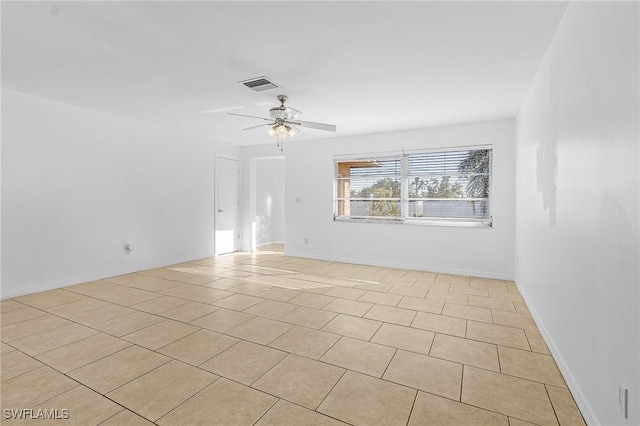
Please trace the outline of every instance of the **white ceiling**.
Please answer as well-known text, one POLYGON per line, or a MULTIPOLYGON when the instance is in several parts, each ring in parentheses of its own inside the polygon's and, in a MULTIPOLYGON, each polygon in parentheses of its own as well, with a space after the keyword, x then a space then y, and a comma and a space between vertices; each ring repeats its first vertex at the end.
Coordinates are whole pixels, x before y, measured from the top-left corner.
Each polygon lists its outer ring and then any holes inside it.
POLYGON ((89 2, 2 2, 2 86, 102 111, 173 127, 220 141, 241 145, 270 143, 268 136, 262 130, 240 131, 245 127, 261 123, 255 120, 230 116, 223 112, 204 114, 199 111, 220 109, 244 114, 266 116, 269 108, 277 105, 276 94, 289 95, 289 105, 304 112, 300 119, 337 124, 337 134, 305 128, 306 139, 370 133, 514 117, 546 51, 568 3, 564 2, 89 2), (283 87, 258 94, 236 83, 263 74, 283 87))

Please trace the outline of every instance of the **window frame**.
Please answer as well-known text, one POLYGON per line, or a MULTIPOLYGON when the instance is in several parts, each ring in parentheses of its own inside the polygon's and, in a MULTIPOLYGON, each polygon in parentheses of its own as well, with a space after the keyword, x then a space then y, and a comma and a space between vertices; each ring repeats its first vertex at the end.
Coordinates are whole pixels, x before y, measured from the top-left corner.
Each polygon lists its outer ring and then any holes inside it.
MULTIPOLYGON (((368 220, 384 222, 396 222, 402 220, 402 210, 398 216, 376 216, 356 215, 342 216, 337 214, 340 210, 339 201, 397 201, 400 206, 402 203, 402 194, 398 197, 379 197, 375 198, 351 197, 338 197, 338 182, 340 181, 338 163, 357 163, 361 166, 357 168, 363 168, 364 163, 373 163, 378 160, 383 161, 398 161, 400 166, 399 174, 379 173, 374 173, 368 174, 362 177, 369 178, 380 178, 378 179, 390 178, 400 182, 400 190, 402 193, 402 167, 404 162, 402 153, 387 153, 386 155, 380 154, 367 155, 366 160, 361 160, 360 156, 351 158, 349 157, 341 157, 341 159, 334 158, 334 220, 341 220, 368 221, 368 220)), ((351 183, 353 176, 349 176, 347 180, 351 183)))
MULTIPOLYGON (((365 154, 334 155, 333 160, 333 220, 339 222, 386 223, 416 225, 467 227, 493 227, 493 219, 491 207, 493 190, 493 162, 494 148, 493 144, 475 145, 385 152, 365 154), (416 175, 409 175, 409 165, 411 155, 460 151, 474 151, 476 150, 489 150, 488 198, 467 197, 459 198, 413 198, 409 196, 410 179, 416 175), (339 176, 339 163, 369 163, 379 160, 399 160, 401 164, 399 177, 400 183, 400 216, 381 216, 339 215, 339 203, 354 200, 350 197, 339 197, 338 181, 345 180, 339 176), (487 218, 424 217, 409 217, 409 201, 441 201, 444 200, 471 201, 489 201, 490 214, 487 218)), ((385 200, 394 201, 399 199, 391 196, 391 198, 373 198, 373 200, 385 200)), ((464 172, 459 174, 444 174, 441 176, 465 176, 464 172)), ((354 201, 362 201, 369 199, 358 199, 354 201)), ((381 177, 391 177, 388 175, 381 175, 381 177)), ((465 175, 478 175, 471 173, 465 175)), ((375 177, 375 173, 369 176, 375 177)))

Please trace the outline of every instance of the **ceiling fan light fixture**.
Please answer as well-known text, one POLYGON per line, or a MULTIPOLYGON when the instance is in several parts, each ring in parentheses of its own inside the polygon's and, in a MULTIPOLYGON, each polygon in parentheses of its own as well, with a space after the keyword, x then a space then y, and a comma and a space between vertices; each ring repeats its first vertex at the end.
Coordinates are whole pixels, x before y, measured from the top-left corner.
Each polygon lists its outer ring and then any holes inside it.
POLYGON ((285 117, 285 109, 287 108, 282 105, 281 106, 275 107, 270 109, 269 112, 270 117, 274 120, 280 119, 284 119, 285 117))
POLYGON ((267 118, 249 115, 228 112, 227 114, 237 116, 257 119, 269 122, 261 125, 248 127, 242 130, 247 130, 259 127, 266 126, 268 134, 272 137, 276 137, 280 148, 282 150, 284 141, 288 138, 293 138, 299 135, 304 135, 300 131, 297 126, 335 132, 337 129, 335 125, 322 123, 298 120, 297 118, 301 113, 301 111, 285 106, 288 99, 286 95, 279 95, 277 98, 281 105, 270 109, 269 114, 271 118, 267 118))

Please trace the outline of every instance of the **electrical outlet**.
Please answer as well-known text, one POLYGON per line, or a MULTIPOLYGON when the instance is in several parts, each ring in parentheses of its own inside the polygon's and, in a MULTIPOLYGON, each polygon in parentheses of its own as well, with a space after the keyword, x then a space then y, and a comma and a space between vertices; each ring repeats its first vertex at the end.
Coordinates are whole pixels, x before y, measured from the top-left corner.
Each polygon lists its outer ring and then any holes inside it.
POLYGON ((302 203, 302 197, 298 196, 295 197, 295 202, 298 203, 302 203))
POLYGON ((627 408, 628 400, 628 389, 623 386, 619 381, 618 384, 618 407, 619 411, 626 420, 628 417, 628 406, 627 408))
POLYGON ((306 246, 309 242, 308 238, 304 238, 304 243, 306 246))

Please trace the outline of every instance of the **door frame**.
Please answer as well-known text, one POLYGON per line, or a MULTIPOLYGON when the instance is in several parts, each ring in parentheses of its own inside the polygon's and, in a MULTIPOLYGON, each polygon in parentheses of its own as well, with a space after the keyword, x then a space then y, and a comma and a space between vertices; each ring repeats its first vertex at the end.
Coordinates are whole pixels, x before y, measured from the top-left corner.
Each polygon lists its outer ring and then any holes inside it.
POLYGON ((234 250, 231 252, 236 252, 240 250, 241 234, 241 185, 241 161, 239 157, 232 155, 214 153, 214 177, 215 181, 214 192, 215 190, 214 199, 214 239, 213 243, 214 253, 216 256, 221 255, 217 252, 216 241, 216 234, 218 221, 219 191, 220 180, 218 175, 219 171, 218 162, 219 164, 219 159, 223 159, 236 161, 238 165, 237 182, 238 193, 237 196, 238 203, 236 211, 236 232, 239 237, 235 238, 234 250))
MULTIPOLYGON (((266 160, 279 160, 284 161, 286 166, 286 155, 272 155, 268 156, 253 157, 249 159, 249 203, 248 208, 249 218, 248 223, 252 225, 250 230, 250 251, 256 251, 258 250, 256 231, 257 231, 255 221, 257 210, 257 190, 258 170, 257 165, 259 161, 266 160)), ((285 170, 285 187, 283 190, 286 205, 286 167, 285 170)), ((286 207, 285 208, 285 241, 286 239, 286 207)))

